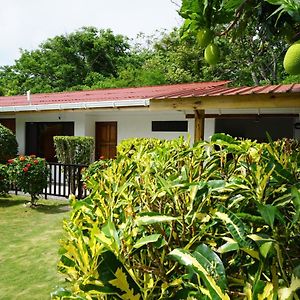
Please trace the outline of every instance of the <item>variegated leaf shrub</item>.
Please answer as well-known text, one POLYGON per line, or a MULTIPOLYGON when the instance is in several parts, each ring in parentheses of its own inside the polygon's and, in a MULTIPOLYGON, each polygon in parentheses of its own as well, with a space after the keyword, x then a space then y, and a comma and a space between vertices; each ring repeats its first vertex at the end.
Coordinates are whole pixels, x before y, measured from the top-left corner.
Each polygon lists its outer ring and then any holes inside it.
POLYGON ((86 199, 79 201, 72 199, 72 215, 64 224, 66 237, 62 242, 61 257, 58 267, 69 282, 69 289, 59 289, 52 294, 53 299, 196 299, 300 299, 297 290, 300 285, 300 183, 300 164, 299 145, 296 141, 285 140, 267 143, 259 143, 248 140, 238 140, 223 134, 215 134, 209 142, 200 142, 192 147, 183 139, 168 141, 152 139, 136 139, 124 141, 118 148, 118 157, 114 160, 105 160, 97 162, 88 169, 85 175, 86 186, 91 192, 86 199))

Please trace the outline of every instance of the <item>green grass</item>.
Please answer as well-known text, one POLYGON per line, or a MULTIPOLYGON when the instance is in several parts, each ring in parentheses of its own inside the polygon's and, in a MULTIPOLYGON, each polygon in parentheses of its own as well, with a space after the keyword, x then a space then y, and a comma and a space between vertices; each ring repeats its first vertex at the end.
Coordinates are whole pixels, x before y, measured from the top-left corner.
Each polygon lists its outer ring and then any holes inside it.
POLYGON ((30 198, 23 196, 9 196, 8 198, 0 197, 0 299, 8 300, 12 299, 33 300, 41 300, 50 299, 50 292, 54 290, 56 286, 63 285, 63 278, 57 273, 56 266, 59 257, 58 253, 59 245, 58 241, 63 235, 62 223, 63 219, 68 217, 69 213, 66 209, 67 204, 67 200, 39 200, 36 208, 25 207, 24 203, 30 198))

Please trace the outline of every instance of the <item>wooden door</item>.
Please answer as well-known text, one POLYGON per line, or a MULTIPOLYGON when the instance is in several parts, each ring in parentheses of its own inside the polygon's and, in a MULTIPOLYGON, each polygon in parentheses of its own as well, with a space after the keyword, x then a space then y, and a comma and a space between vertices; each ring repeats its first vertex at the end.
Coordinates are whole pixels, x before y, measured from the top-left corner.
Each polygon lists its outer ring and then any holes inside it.
POLYGON ((116 157, 117 135, 117 122, 96 122, 96 132, 95 136, 96 136, 95 158, 98 159, 101 157, 106 158, 104 159, 110 158, 114 158, 116 157))

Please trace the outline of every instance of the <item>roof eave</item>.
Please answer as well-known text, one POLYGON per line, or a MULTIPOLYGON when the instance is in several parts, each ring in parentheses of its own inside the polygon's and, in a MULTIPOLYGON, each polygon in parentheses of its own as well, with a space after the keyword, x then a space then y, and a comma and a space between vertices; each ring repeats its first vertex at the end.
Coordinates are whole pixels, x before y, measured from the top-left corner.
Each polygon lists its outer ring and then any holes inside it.
POLYGON ((34 104, 28 105, 12 106, 0 107, 0 112, 6 113, 9 112, 15 112, 13 113, 22 112, 44 111, 65 110, 74 110, 97 109, 117 108, 138 107, 149 107, 149 103, 150 103, 149 99, 139 99, 129 100, 125 100, 107 101, 96 102, 98 101, 90 102, 70 103, 54 104, 32 105, 34 104))
POLYGON ((203 96, 184 98, 176 98, 154 99, 150 99, 150 110, 194 110, 217 109, 249 109, 272 108, 300 108, 300 93, 278 93, 276 94, 272 93, 270 94, 257 94, 224 96, 203 96))

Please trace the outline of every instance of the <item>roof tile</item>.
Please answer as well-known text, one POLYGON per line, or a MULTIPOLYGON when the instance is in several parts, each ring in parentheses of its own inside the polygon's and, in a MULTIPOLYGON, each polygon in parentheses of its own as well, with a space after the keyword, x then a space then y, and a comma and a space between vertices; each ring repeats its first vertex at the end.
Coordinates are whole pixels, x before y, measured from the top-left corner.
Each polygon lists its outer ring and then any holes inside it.
POLYGON ((152 86, 129 88, 117 88, 94 90, 56 93, 34 94, 30 95, 30 101, 28 101, 26 95, 16 96, 0 97, 0 106, 1 107, 40 105, 61 104, 74 104, 89 102, 103 102, 129 100, 152 99, 172 99, 183 98, 206 97, 231 96, 239 95, 240 96, 246 95, 261 94, 296 93, 300 93, 300 84, 273 85, 246 87, 227 87, 228 81, 219 81, 217 82, 207 82, 189 83, 170 85, 152 86))

